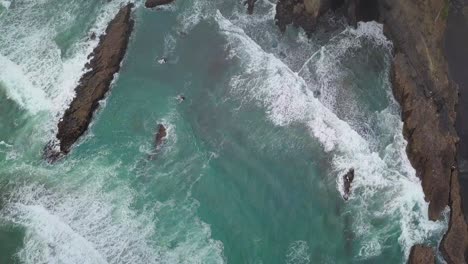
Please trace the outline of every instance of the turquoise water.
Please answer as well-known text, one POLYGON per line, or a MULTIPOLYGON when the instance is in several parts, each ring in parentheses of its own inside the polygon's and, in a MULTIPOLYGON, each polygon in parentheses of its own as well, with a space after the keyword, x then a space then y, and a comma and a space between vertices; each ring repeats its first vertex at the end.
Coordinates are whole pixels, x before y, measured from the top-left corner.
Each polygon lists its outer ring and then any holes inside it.
POLYGON ((97 43, 89 38, 92 31, 101 34, 123 1, 68 1, 44 0, 35 2, 15 0, 2 5, 0 17, 0 193, 2 197, 0 215, 0 263, 404 263, 411 244, 424 242, 436 245, 446 227, 446 222, 430 222, 419 181, 407 159, 398 106, 392 97, 389 75, 391 44, 383 35, 381 24, 361 23, 357 29, 346 27, 338 20, 332 32, 319 31, 310 39, 293 27, 281 35, 274 24, 274 3, 259 0, 254 16, 247 16, 241 3, 236 1, 180 1, 161 10, 146 10, 138 1, 134 16, 136 24, 122 68, 87 132, 64 160, 52 165, 42 160, 42 148, 53 137, 58 120, 70 100, 88 54, 97 43), (342 199, 341 176, 351 168, 357 170, 351 198, 347 203, 342 199), (153 147, 157 124, 165 124, 169 136, 160 148, 153 147), (168 58, 168 64, 157 64, 157 58, 168 58), (187 98, 181 104, 176 99, 181 93, 187 98))

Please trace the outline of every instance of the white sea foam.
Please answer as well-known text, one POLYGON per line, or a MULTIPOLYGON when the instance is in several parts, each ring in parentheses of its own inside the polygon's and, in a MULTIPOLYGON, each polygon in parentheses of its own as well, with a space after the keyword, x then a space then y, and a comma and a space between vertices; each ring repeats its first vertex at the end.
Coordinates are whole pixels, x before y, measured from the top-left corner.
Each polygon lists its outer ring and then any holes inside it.
MULTIPOLYGON (((393 218, 400 223, 401 234, 399 240, 406 254, 415 242, 422 242, 433 234, 442 232, 446 223, 428 221, 427 216, 427 204, 424 200, 422 189, 414 170, 410 165, 404 150, 406 145, 401 132, 403 127, 400 121, 395 127, 390 127, 394 133, 394 142, 388 146, 383 160, 377 152, 371 151, 369 143, 348 124, 340 119, 328 108, 315 98, 304 80, 273 55, 265 52, 259 45, 246 35, 242 29, 236 26, 217 12, 215 19, 219 26, 221 32, 229 42, 228 47, 238 60, 242 71, 231 79, 232 93, 243 100, 253 101, 264 107, 272 122, 280 126, 286 126, 295 123, 302 123, 307 125, 313 137, 321 143, 325 151, 331 154, 338 188, 343 195, 342 175, 350 168, 354 167, 357 176, 353 185, 354 193, 351 204, 355 206, 358 212, 353 214, 353 228, 362 241, 371 241, 372 243, 362 244, 361 257, 366 258, 380 253, 381 245, 387 237, 393 234, 391 225, 384 228, 374 227, 370 221, 377 218, 393 218)), ((363 24, 356 30, 347 29, 354 37, 343 40, 336 51, 338 55, 351 47, 359 47, 360 38, 372 39, 378 45, 387 45, 388 43, 383 36, 381 27, 371 23, 363 24)), ((326 80, 319 80, 326 85, 330 83, 326 80)), ((325 69, 322 76, 326 76, 325 69)))
POLYGON ((296 241, 292 243, 291 244, 286 255, 286 263, 291 264, 306 264, 310 263, 310 256, 309 247, 306 241, 296 241))
POLYGON ((11 1, 2 0, 1 2, 0 0, 0 6, 1 4, 4 8, 9 9, 10 5, 11 5, 11 1))
MULTIPOLYGON (((70 2, 66 4, 51 0, 42 1, 17 1, 14 8, 10 9, 8 13, 3 16, 0 22, 0 65, 3 70, 0 74, 0 79, 7 87, 8 95, 20 105, 33 113, 42 110, 47 110, 58 116, 68 104, 74 95, 74 90, 83 72, 84 65, 88 60, 87 56, 97 44, 98 38, 94 40, 84 38, 78 43, 74 44, 67 54, 63 54, 55 41, 56 35, 69 25, 73 24, 79 13, 79 9, 84 7, 78 2, 70 2), (60 12, 49 14, 51 9, 60 9, 60 12), (47 17, 48 24, 41 23, 47 17)), ((128 1, 121 0, 109 2, 100 8, 98 17, 91 30, 98 36, 104 32, 108 23, 117 12, 120 6, 128 1)), ((52 124, 58 120, 51 120, 52 124)))
POLYGON ((25 227, 26 233, 24 248, 19 253, 20 259, 26 263, 157 263, 159 257, 158 248, 151 244, 150 238, 154 233, 154 226, 150 223, 153 215, 149 212, 142 215, 137 215, 129 209, 131 198, 129 190, 119 190, 119 196, 113 196, 118 193, 107 194, 99 191, 100 183, 96 182, 93 187, 90 183, 80 191, 76 192, 69 190, 61 192, 47 189, 43 186, 31 184, 15 188, 8 198, 9 201, 0 213, 2 218, 25 227), (118 202, 118 208, 110 202, 118 202))
MULTIPOLYGON (((90 160, 75 161, 71 164, 57 164, 53 171, 44 168, 26 164, 19 165, 12 168, 6 167, 1 171, 16 175, 34 175, 34 179, 25 176, 7 187, 2 186, 3 205, 0 215, 1 221, 8 221, 25 228, 24 246, 18 255, 23 263, 204 263, 223 263, 222 243, 212 239, 210 227, 199 220, 196 214, 199 205, 195 200, 188 198, 181 200, 170 200, 153 204, 148 201, 143 209, 134 209, 133 205, 138 194, 117 176, 124 169, 119 161, 115 164, 103 163, 97 157, 90 160), (45 180, 41 175, 49 175, 51 181, 46 184, 34 184, 38 178, 45 180)), ((104 153, 95 156, 102 157, 104 153)))

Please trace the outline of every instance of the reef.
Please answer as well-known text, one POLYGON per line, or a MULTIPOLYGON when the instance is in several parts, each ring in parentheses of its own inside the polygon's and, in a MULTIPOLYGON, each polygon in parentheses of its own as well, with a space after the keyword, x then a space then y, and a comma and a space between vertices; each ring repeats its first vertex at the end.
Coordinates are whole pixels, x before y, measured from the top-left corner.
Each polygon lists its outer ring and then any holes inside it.
POLYGON ((99 105, 99 101, 104 98, 110 87, 115 75, 119 70, 127 48, 134 23, 131 17, 131 11, 134 6, 133 4, 128 4, 122 7, 107 27, 105 33, 99 38, 99 43, 89 56, 90 62, 85 65, 86 72, 81 78, 78 85, 75 89, 76 94, 74 98, 58 124, 58 132, 55 139, 49 143, 45 150, 45 157, 50 162, 56 161, 60 157, 69 153, 72 146, 84 133, 88 128, 93 116, 93 114, 99 105))
MULTIPOLYGON (((448 263, 466 263, 465 254, 468 244, 468 231, 462 208, 460 184, 458 177, 459 171, 457 163, 457 145, 459 140, 455 127, 457 113, 458 91, 457 85, 450 78, 446 59, 444 55, 444 35, 446 31, 449 1, 445 0, 309 0, 279 0, 277 7, 276 23, 283 32, 289 24, 303 28, 308 34, 314 31, 319 17, 327 12, 339 13, 347 17, 350 24, 355 24, 359 21, 375 20, 384 24, 384 34, 393 41, 394 48, 392 74, 393 92, 400 105, 404 128, 403 133, 408 143, 407 154, 421 181, 426 200, 429 204, 428 217, 434 221, 443 218, 443 212, 448 205, 450 212, 449 228, 440 245, 440 250, 448 263)), ((435 254, 431 248, 415 245, 412 250, 411 259, 420 260, 435 254)), ((415 263, 430 263, 428 262, 411 262, 415 263)))

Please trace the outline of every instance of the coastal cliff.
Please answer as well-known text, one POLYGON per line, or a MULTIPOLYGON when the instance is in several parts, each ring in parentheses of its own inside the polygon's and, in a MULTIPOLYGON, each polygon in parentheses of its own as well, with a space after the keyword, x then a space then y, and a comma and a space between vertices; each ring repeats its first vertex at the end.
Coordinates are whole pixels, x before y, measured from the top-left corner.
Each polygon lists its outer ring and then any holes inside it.
MULTIPOLYGON (((466 263, 465 252, 468 246, 468 232, 463 213, 457 163, 457 149, 458 137, 455 129, 456 109, 458 98, 458 87, 449 77, 447 62, 444 56, 443 48, 449 4, 447 0, 331 0, 280 0, 277 6, 276 23, 283 32, 288 24, 301 27, 309 33, 314 30, 318 18, 324 13, 331 10, 346 16, 351 25, 359 21, 376 20, 384 24, 384 32, 394 43, 394 56, 392 78, 394 94, 401 106, 405 137, 408 142, 407 155, 421 180, 426 199, 429 203, 429 218, 434 221, 442 218, 442 213, 447 206, 451 208, 449 227, 440 245, 441 252, 448 263, 466 263)), ((412 251, 410 261, 425 259, 431 250, 425 247, 415 246, 412 251)))
POLYGON ((98 45, 89 56, 93 58, 85 67, 88 71, 82 76, 77 87, 75 89, 76 95, 58 125, 58 132, 55 140, 49 143, 45 150, 45 156, 48 161, 52 162, 69 152, 72 146, 87 129, 91 121, 94 111, 99 107, 99 101, 103 99, 106 93, 109 89, 115 73, 119 71, 121 62, 125 54, 133 26, 134 22, 131 17, 131 11, 134 5, 128 4, 123 7, 109 24, 104 35, 100 37, 100 40, 98 45))

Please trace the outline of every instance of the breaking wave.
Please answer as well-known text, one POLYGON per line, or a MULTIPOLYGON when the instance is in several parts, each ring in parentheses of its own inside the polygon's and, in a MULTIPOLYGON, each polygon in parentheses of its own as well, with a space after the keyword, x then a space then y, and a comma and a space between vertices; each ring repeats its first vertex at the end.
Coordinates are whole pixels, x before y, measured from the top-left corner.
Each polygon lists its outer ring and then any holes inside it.
MULTIPOLYGON (((218 11, 215 18, 221 33, 228 41, 227 47, 230 52, 230 59, 236 61, 240 66, 240 72, 233 77, 230 82, 232 94, 243 100, 252 101, 265 108, 269 119, 278 126, 286 126, 294 124, 306 124, 312 137, 319 141, 325 151, 331 155, 334 174, 337 184, 337 188, 343 196, 342 177, 350 168, 355 168, 357 178, 353 184, 355 191, 350 203, 353 213, 353 230, 362 242, 360 254, 363 258, 380 255, 383 242, 394 233, 394 229, 391 223, 398 222, 401 233, 399 241, 407 256, 412 245, 430 239, 432 235, 441 233, 447 224, 442 222, 432 222, 427 219, 428 204, 424 200, 424 195, 419 181, 407 158, 405 151, 406 143, 402 135, 402 123, 394 113, 382 111, 389 123, 388 129, 392 131, 394 141, 386 146, 382 155, 372 150, 369 142, 344 121, 337 117, 335 113, 314 96, 313 91, 299 74, 293 71, 279 59, 272 54, 266 52, 241 29, 229 21, 218 11), (385 227, 374 226, 371 219, 391 219, 385 227)), ((363 23, 355 30, 348 28, 340 41, 332 59, 338 59, 352 47, 359 48, 363 40, 371 41, 376 45, 388 45, 388 41, 383 36, 381 24, 373 23, 363 23)), ((322 90, 332 89, 333 82, 323 79, 330 75, 319 74, 319 83, 325 86, 322 90)), ((324 61, 318 60, 323 68, 324 61)))

